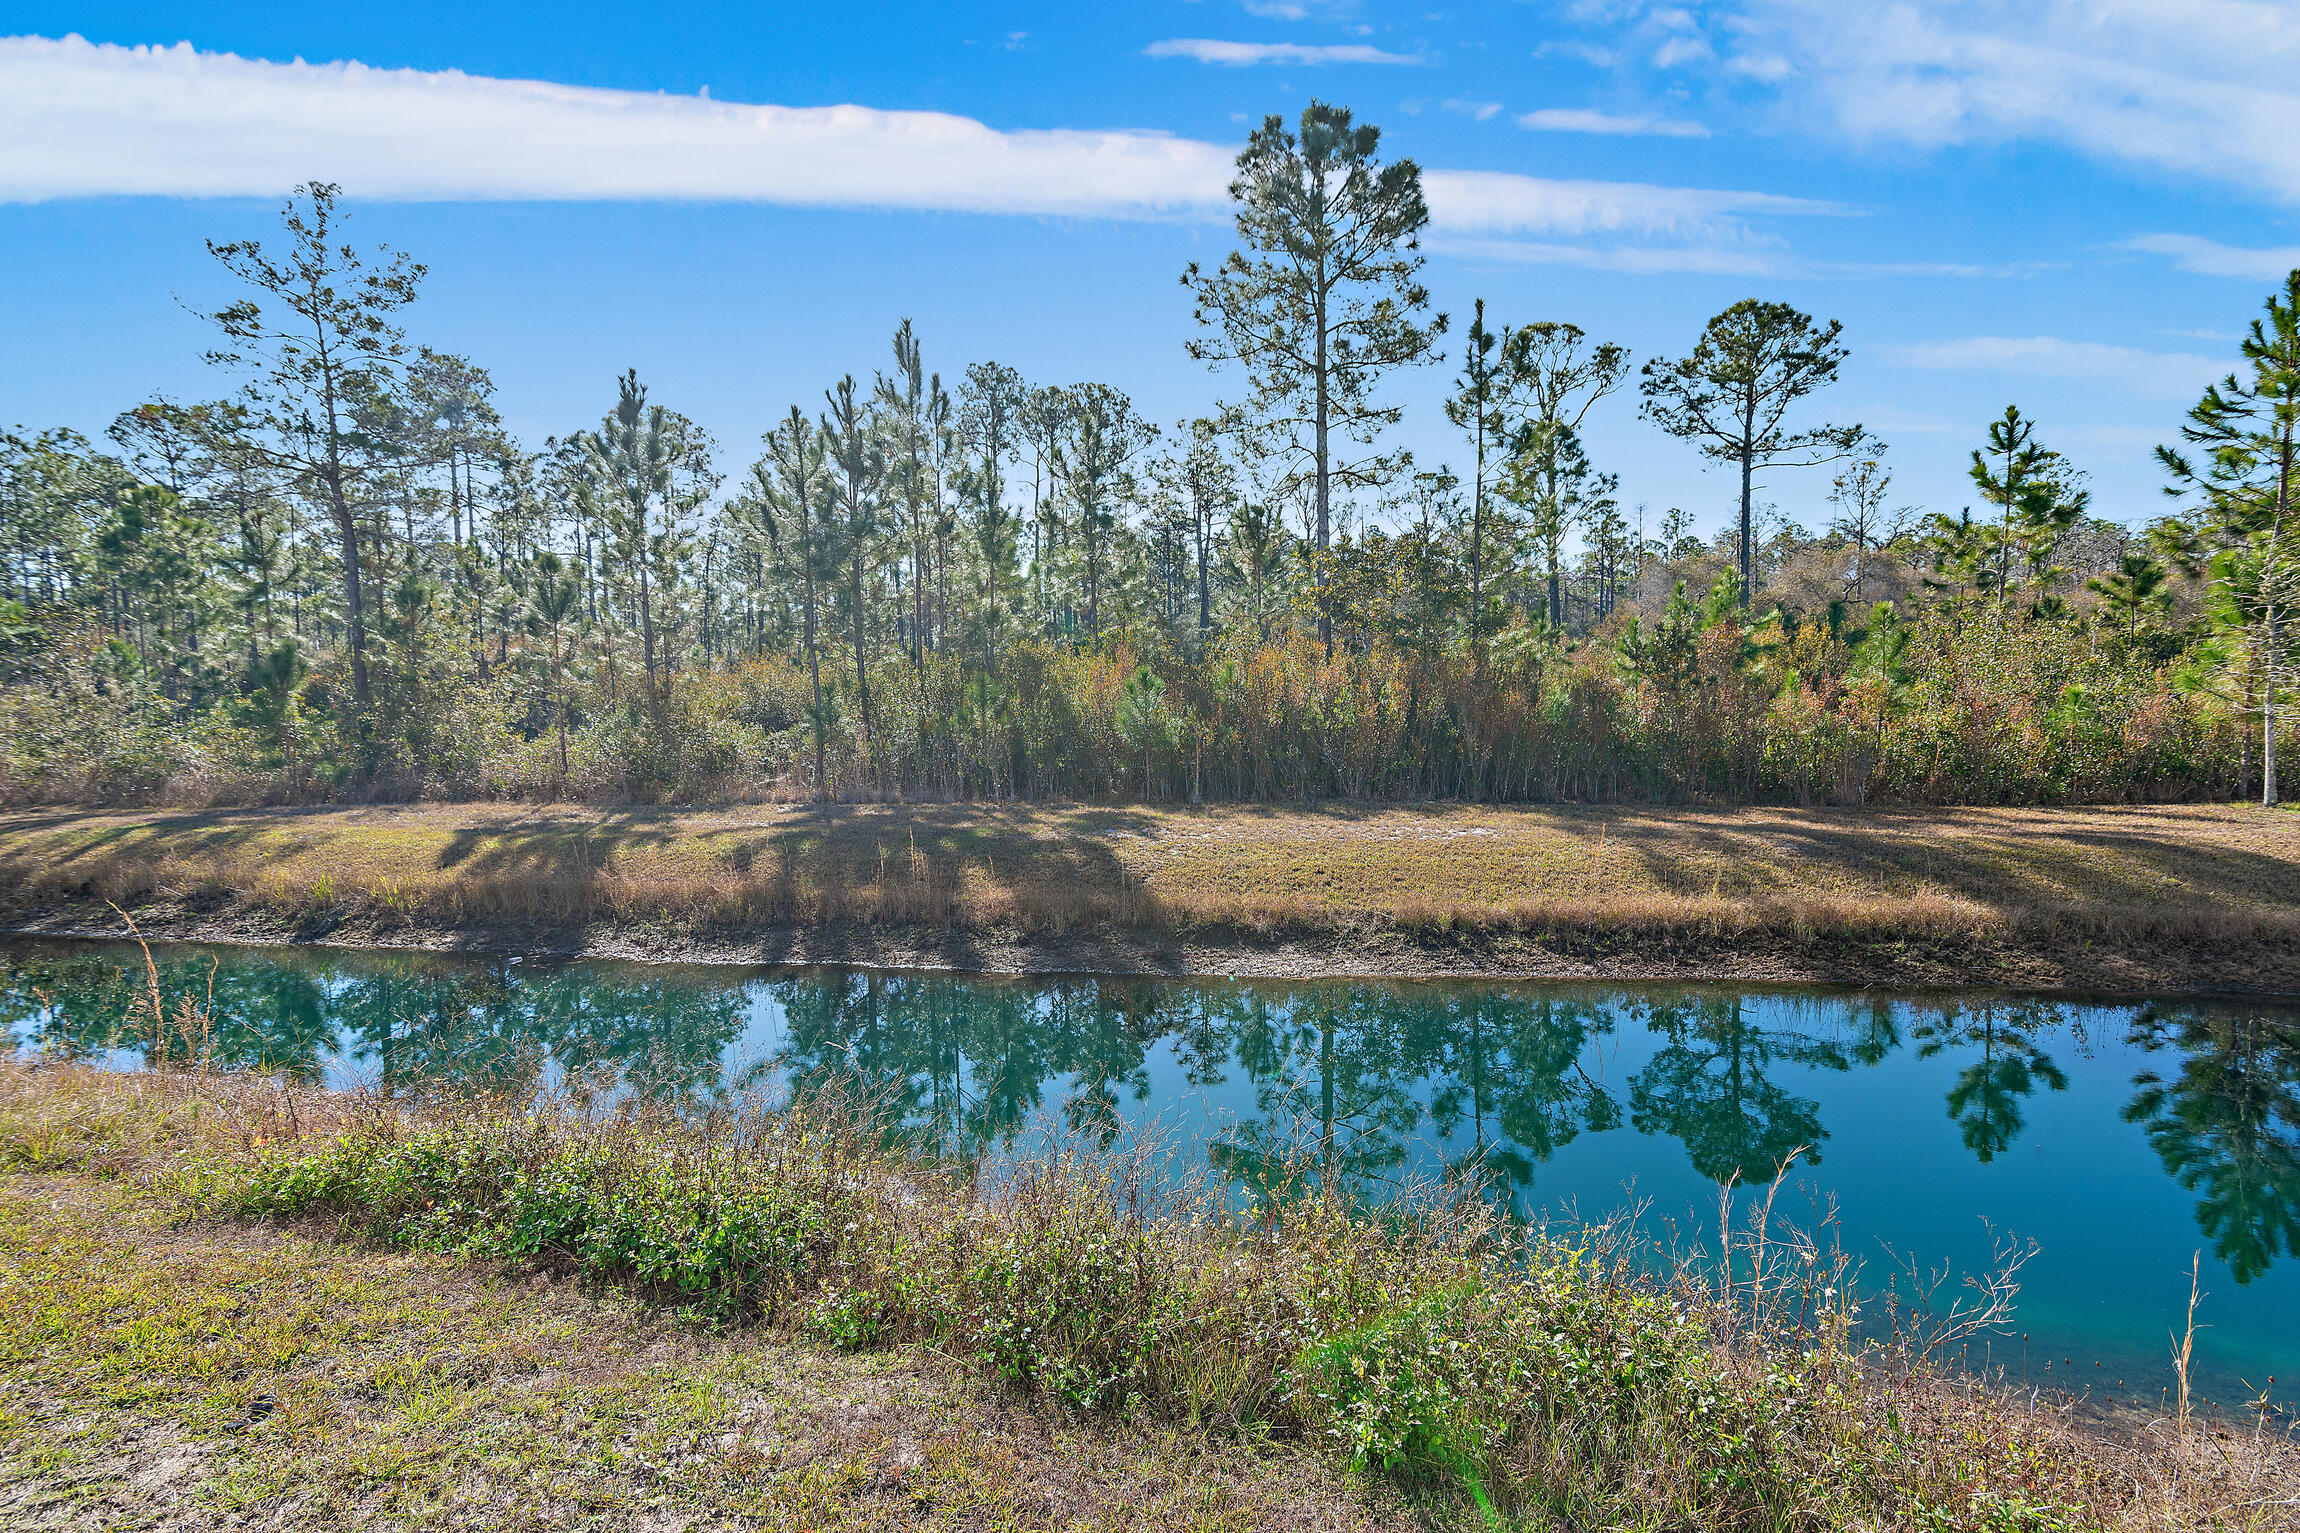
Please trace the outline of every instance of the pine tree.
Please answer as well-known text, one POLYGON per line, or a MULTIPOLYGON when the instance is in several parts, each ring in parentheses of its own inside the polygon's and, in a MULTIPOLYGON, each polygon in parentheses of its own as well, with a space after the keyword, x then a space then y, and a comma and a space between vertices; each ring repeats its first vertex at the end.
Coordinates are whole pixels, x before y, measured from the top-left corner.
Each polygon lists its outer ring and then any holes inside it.
POLYGON ((974 508, 973 530, 980 582, 977 615, 982 634, 985 672, 994 674, 998 665, 998 641, 1011 610, 1018 551, 1013 515, 1006 503, 1005 469, 1017 450, 1028 391, 1016 369, 996 363, 977 363, 968 368, 958 403, 958 432, 970 458, 960 485, 963 498, 974 508))
POLYGON ((1612 476, 1593 476, 1578 432, 1592 407, 1617 389, 1626 376, 1629 354, 1613 342, 1588 345, 1580 327, 1558 322, 1536 322, 1510 332, 1503 358, 1512 396, 1524 413, 1514 444, 1512 471, 1520 504, 1530 512, 1547 555, 1548 622, 1561 629, 1565 620, 1560 551, 1565 533, 1587 503, 1607 498, 1618 481, 1612 476))
POLYGON ((1913 511, 1907 506, 1888 511, 1885 505, 1893 478, 1883 462, 1887 444, 1870 438, 1857 458, 1834 477, 1829 500, 1838 509, 1828 531, 1851 545, 1854 557, 1849 584, 1849 594, 1856 603, 1864 599, 1870 568, 1870 551, 1882 548, 1901 533, 1913 511))
POLYGON ((566 684, 566 667, 562 634, 579 609, 580 585, 573 573, 566 570, 557 553, 547 550, 538 553, 535 563, 535 577, 529 599, 533 623, 550 636, 549 677, 553 722, 558 742, 559 775, 562 792, 569 772, 568 724, 571 702, 566 684))
POLYGON ((2004 415, 1989 425, 1986 447, 1972 452, 1970 475, 1983 500, 2000 508, 1999 525, 1989 530, 1988 577, 2001 609, 2007 603, 2016 582, 2016 559, 2032 585, 2045 586, 2054 578, 2053 555, 2063 534, 2083 515, 2090 499, 2060 454, 2035 442, 2034 422, 2021 415, 2017 406, 2008 406, 2004 415))
POLYGON ((1821 327, 1788 304, 1746 299, 1712 318, 1691 352, 1679 360, 1650 359, 1642 368, 1643 415, 1710 458, 1738 466, 1740 479, 1738 542, 1739 602, 1746 609, 1753 595, 1752 496, 1756 469, 1771 466, 1811 466, 1840 459, 1858 450, 1862 428, 1827 425, 1791 430, 1785 420, 1792 406, 1834 381, 1847 352, 1840 342, 1841 324, 1833 320, 1821 327))
POLYGON ((811 688, 810 722, 814 744, 815 796, 827 799, 826 744, 830 721, 822 682, 819 649, 819 588, 837 577, 838 549, 830 524, 835 504, 827 436, 794 405, 786 419, 763 438, 766 451, 751 472, 751 495, 738 503, 755 521, 782 562, 797 573, 802 605, 801 644, 811 688))
POLYGON ((1122 507, 1134 497, 1135 483, 1131 465, 1136 455, 1158 436, 1157 428, 1140 417, 1125 394, 1103 383, 1084 383, 1067 390, 1069 429, 1055 450, 1054 471, 1074 516, 1089 640, 1098 641, 1101 635, 1101 601, 1122 507))
POLYGON ((866 745, 875 739, 869 683, 867 586, 880 555, 878 543, 883 508, 881 498, 889 467, 879 424, 870 414, 851 373, 826 392, 828 408, 822 419, 823 442, 832 468, 831 526, 842 566, 856 674, 858 715, 866 745))
POLYGON ((710 464, 711 440, 684 416, 650 402, 634 368, 618 380, 618 402, 599 428, 578 438, 593 495, 588 501, 608 539, 614 567, 635 592, 648 700, 660 709, 676 664, 681 574, 691 548, 691 514, 717 486, 710 464))
POLYGON ((2296 535, 2296 471, 2300 471, 2300 270, 2294 270, 2240 345, 2245 367, 2208 388, 2182 430, 2185 442, 2207 455, 2199 462, 2168 446, 2157 449, 2175 495, 2197 493, 2204 499, 2211 572, 2231 623, 2248 631, 2265 680, 2261 694, 2263 758, 2262 803, 2273 806, 2279 799, 2276 747, 2279 668, 2288 640, 2284 629, 2300 599, 2300 535, 2296 535))
POLYGON ((209 242, 210 254, 257 293, 210 314, 227 343, 207 356, 211 363, 252 372, 245 396, 264 461, 324 508, 338 535, 354 711, 364 730, 371 699, 367 660, 368 605, 362 570, 362 520, 374 512, 369 486, 389 448, 361 429, 360 415, 399 388, 405 337, 393 316, 414 301, 424 267, 385 248, 370 262, 338 239, 335 210, 340 187, 315 181, 299 187, 281 214, 291 245, 285 260, 271 259, 257 241, 209 242))
MULTIPOLYGON (((1337 459, 1335 437, 1369 447, 1400 411, 1375 402, 1374 387, 1387 371, 1432 359, 1446 317, 1420 320, 1429 298, 1420 281, 1419 235, 1429 220, 1418 167, 1412 160, 1378 163, 1379 129, 1355 122, 1349 110, 1312 100, 1291 132, 1281 116, 1268 116, 1240 154, 1230 192, 1240 246, 1211 274, 1192 263, 1181 280, 1193 291, 1195 320, 1208 333, 1188 343, 1191 356, 1210 365, 1239 364, 1249 376, 1252 413, 1279 433, 1308 468, 1314 492, 1315 542, 1320 552, 1330 548, 1333 486, 1377 486, 1395 475, 1398 461, 1381 455, 1337 459)), ((1321 617, 1321 630, 1330 648, 1330 622, 1321 617)))
POLYGON ((1483 639, 1487 624, 1486 581, 1491 543, 1488 453, 1498 458, 1507 450, 1504 445, 1511 423, 1511 385, 1503 339, 1485 326, 1485 299, 1477 298, 1465 340, 1461 371, 1454 394, 1443 403, 1449 422, 1470 434, 1472 446, 1472 474, 1467 557, 1472 640, 1483 639), (1501 347, 1502 357, 1493 355, 1501 347))

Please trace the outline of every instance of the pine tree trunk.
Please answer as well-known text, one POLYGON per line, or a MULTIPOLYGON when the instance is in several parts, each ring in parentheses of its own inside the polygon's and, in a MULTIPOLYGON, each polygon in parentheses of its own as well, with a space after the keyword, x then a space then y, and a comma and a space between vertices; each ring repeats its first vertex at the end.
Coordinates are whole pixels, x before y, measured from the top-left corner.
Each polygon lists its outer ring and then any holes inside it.
POLYGON ((2262 802, 2264 806, 2275 806, 2279 801, 2276 748, 2277 703, 2277 650, 2280 639, 2280 616, 2272 606, 2268 617, 2263 713, 2262 802))
POLYGON ((1741 484, 1739 508, 1739 541, 1738 556, 1740 592, 1739 601, 1742 609, 1751 607, 1753 591, 1752 500, 1753 457, 1745 451, 1741 458, 1741 484))

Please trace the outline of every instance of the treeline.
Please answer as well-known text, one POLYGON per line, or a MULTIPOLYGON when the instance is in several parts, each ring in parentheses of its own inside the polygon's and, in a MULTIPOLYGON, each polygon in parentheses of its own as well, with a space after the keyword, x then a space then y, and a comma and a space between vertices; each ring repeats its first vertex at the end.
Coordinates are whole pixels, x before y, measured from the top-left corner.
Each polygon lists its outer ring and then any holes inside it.
POLYGON ((2300 271, 2161 454, 2174 505, 2145 530, 2093 517, 2081 472, 2011 407, 1972 452, 1975 509, 1931 516, 1895 503, 1886 448, 1861 428, 1803 419, 1847 355, 1837 324, 1753 299, 1717 315, 1682 357, 1643 362, 1560 321, 1490 326, 1480 299, 1462 333, 1444 413, 1460 439, 1459 470, 1388 451, 1387 374, 1439 362, 1449 326, 1420 284, 1420 175, 1345 111, 1313 104, 1294 127, 1270 118, 1239 158, 1236 253, 1187 274, 1201 329, 1188 343, 1238 397, 1162 430, 1110 384, 1037 382, 993 361, 942 374, 904 320, 886 356, 731 453, 627 372, 601 420, 527 448, 505 432, 486 370, 408 338, 422 266, 344 242, 333 186, 308 186, 287 206, 282 241, 210 245, 245 295, 212 315, 227 398, 136 406, 96 444, 66 430, 0 435, 0 795, 20 799, 308 799, 415 796, 1677 799, 1978 802, 2276 795, 2300 567, 2292 505, 2300 400, 2300 271), (1681 510, 1626 509, 1580 428, 1635 398, 1645 419, 1736 474, 1736 525, 1704 541, 1681 510), (1827 488, 1825 524, 1810 531, 1759 500, 1760 481, 1789 469, 1827 488))

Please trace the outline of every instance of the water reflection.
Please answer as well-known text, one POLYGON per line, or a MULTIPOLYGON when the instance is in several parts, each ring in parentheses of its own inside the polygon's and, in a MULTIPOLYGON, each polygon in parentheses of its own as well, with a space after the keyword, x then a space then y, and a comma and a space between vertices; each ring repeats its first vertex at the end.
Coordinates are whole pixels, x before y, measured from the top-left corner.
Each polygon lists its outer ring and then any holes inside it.
POLYGON ((1985 1164, 2006 1150, 2026 1125, 2022 1102, 2042 1085, 2059 1092, 2067 1089, 2068 1077, 2041 1044, 2041 1036, 2064 1026, 2063 1009, 2048 1002, 1986 1003, 1976 1008, 1950 1008, 1918 1022, 1912 1030, 1922 1059, 1953 1052, 1969 1059, 1946 1098, 1949 1116, 1959 1124, 1964 1144, 1985 1164))
POLYGON ((2123 1116, 2142 1127, 2167 1172, 2196 1197, 2196 1220, 2215 1252, 2242 1283, 2266 1272, 2278 1256, 2300 1255, 2300 1027, 2257 1015, 2214 1015, 2151 1006, 2132 1024, 2132 1042, 2165 1062, 2135 1075, 2138 1091, 2123 1116))
MULTIPOLYGON (((1682 1163, 1712 1183, 1762 1181, 1799 1145, 1817 1163, 1832 1151, 1831 1115, 1861 1077, 1885 1067, 1908 1074, 1955 1125, 1970 1167, 1999 1161, 2050 1099, 2071 1092, 2071 1067, 2111 1049, 2115 1100, 2070 1133, 2083 1151, 2122 1116, 2192 1202, 2195 1223, 2239 1283, 2300 1252, 2300 1026, 2290 1014, 2208 1005, 2095 1008, 2000 998, 1938 1002, 1676 990, 1350 984, 1193 984, 1141 979, 1012 980, 891 972, 761 972, 170 947, 160 957, 162 992, 212 997, 212 1056, 225 1067, 271 1069, 308 1082, 351 1072, 396 1092, 424 1092, 443 1082, 530 1091, 553 1072, 701 1105, 763 1080, 833 1072, 865 1083, 912 1129, 963 1150, 1002 1145, 1041 1119, 1108 1143, 1129 1124, 1184 1108, 1193 1094, 1219 1098, 1221 1122, 1203 1135, 1212 1169, 1248 1185, 1267 1186, 1285 1164, 1342 1187, 1378 1190, 1410 1171, 1476 1171, 1528 1208, 1547 1167, 1580 1138, 1622 1130, 1682 1149, 1682 1163)), ((148 1048, 134 1004, 146 985, 134 947, 20 945, 9 951, 0 1004, 23 1045, 65 1055, 148 1048)))
POLYGON ((1695 1169, 1711 1181, 1768 1181, 1793 1150, 1804 1147, 1806 1161, 1819 1163, 1827 1130, 1821 1125, 1819 1103, 1776 1084, 1768 1073, 1779 1062, 1793 1062, 1841 1072, 1850 1068, 1853 1057, 1841 1043, 1787 1027, 1765 1028, 1751 1019, 1745 998, 1729 996, 1654 1007, 1647 1024, 1666 1041, 1631 1084, 1631 1122, 1642 1133, 1674 1136, 1685 1145, 1695 1169))
POLYGON ((1426 1006, 1409 1052, 1412 1071, 1431 1081, 1428 1117, 1441 1143, 1452 1144, 1468 1132, 1468 1145, 1447 1159, 1450 1171, 1476 1170, 1501 1179, 1513 1190, 1531 1188, 1536 1168, 1585 1131, 1608 1131, 1623 1121, 1619 1099, 1586 1067, 1596 1041, 1613 1033, 1618 1012, 1599 1002, 1474 990, 1441 993, 1426 1006))
MULTIPOLYGON (((156 949, 157 986, 164 997, 191 996, 211 1020, 204 1047, 220 1069, 266 1069, 303 1082, 320 1082, 332 1063, 348 1063, 385 1090, 405 1094, 439 1086, 532 1090, 553 1063, 564 1073, 603 1076, 650 1096, 705 1095, 723 1085, 721 1056, 747 1020, 749 982, 740 975, 702 984, 691 974, 656 978, 636 966, 603 974, 580 965, 522 971, 517 960, 447 962, 421 955, 332 956, 174 948, 156 949)), ((25 1046, 46 1054, 78 1058, 121 1049, 145 1058, 154 1050, 142 1000, 149 986, 140 951, 107 946, 15 952, 0 983, 0 1003, 25 1046)), ((192 1041, 171 1035, 168 1046, 180 1058, 192 1041)))

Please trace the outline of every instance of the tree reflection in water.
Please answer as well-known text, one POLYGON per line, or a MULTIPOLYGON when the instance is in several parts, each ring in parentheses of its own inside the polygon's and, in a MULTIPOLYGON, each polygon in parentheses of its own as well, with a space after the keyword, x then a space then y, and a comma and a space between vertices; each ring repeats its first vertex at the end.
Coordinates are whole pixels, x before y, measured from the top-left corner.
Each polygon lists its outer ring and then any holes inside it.
POLYGON ((1449 1143, 1468 1130, 1469 1146, 1447 1159, 1450 1172, 1486 1176, 1513 1194, 1532 1186, 1535 1169, 1585 1130, 1602 1132, 1619 1125, 1623 1113, 1617 1100, 1582 1064, 1592 1041, 1613 1032, 1616 1008, 1600 1000, 1535 997, 1479 989, 1445 993, 1412 1014, 1407 1047, 1411 1067, 1431 1082, 1428 1111, 1432 1126, 1449 1143))
POLYGON ((1286 1004, 1273 1004, 1268 992, 1248 992, 1232 1014, 1234 1058, 1252 1083, 1257 1116, 1233 1124, 1208 1147, 1217 1170, 1265 1196, 1281 1191, 1368 1190, 1387 1182, 1406 1160, 1408 1138, 1420 1116, 1403 1062, 1401 1009, 1361 987, 1334 985, 1287 997, 1286 1004))
POLYGON ((1972 1009, 1949 1008, 1913 1027, 1919 1058, 1931 1059, 1951 1049, 1974 1049, 1978 1055, 1959 1073, 1947 1099, 1949 1116, 1959 1124, 1964 1144, 1985 1164, 2009 1148, 2026 1123, 2021 1102, 2043 1085, 2055 1091, 2067 1090, 2068 1078, 2041 1045, 2039 1035, 2065 1024, 2064 1008, 2048 1002, 1991 1002, 1972 1009))
MULTIPOLYGON (((171 998, 188 994, 213 1009, 213 1025, 208 1041, 211 1061, 220 1068, 269 1070, 306 1083, 321 1079, 323 1058, 337 1041, 337 1023, 326 987, 314 971, 273 961, 256 962, 162 949, 154 954, 162 995, 171 998)), ((12 955, 0 984, 0 1003, 12 1023, 29 1025, 25 1040, 34 1050, 52 1058, 86 1058, 113 1048, 144 1055, 149 1041, 131 1034, 131 1017, 147 992, 142 953, 135 948, 72 948, 12 955)))
POLYGON ((2129 1041, 2146 1050, 2174 1055, 2167 1073, 2146 1069, 2135 1076, 2136 1095, 2123 1113, 2127 1121, 2141 1125, 2167 1172, 2197 1198, 2195 1220, 2238 1281, 2249 1282, 2268 1270, 2278 1257, 2300 1255, 2300 1026, 2254 1014, 2148 1007, 2132 1024, 2129 1041))
MULTIPOLYGON (((707 1096, 721 1090, 722 1053, 744 1024, 746 984, 738 980, 709 983, 688 972, 519 965, 504 959, 446 962, 422 955, 329 955, 241 950, 202 951, 154 950, 163 996, 191 995, 212 1010, 209 1061, 218 1068, 267 1070, 310 1083, 324 1077, 330 1058, 393 1095, 424 1096, 445 1089, 524 1093, 535 1091, 553 1061, 573 1079, 589 1079, 654 1097, 707 1096)), ((146 984, 139 949, 111 947, 18 956, 9 964, 0 997, 11 1018, 34 1017, 32 1046, 49 1055, 84 1057, 112 1049, 147 1052, 129 1024, 146 984)))
POLYGON ((1630 1093, 1631 1122, 1641 1133, 1670 1135, 1684 1143, 1695 1170, 1712 1181, 1770 1181, 1792 1151, 1804 1146, 1807 1163, 1820 1161, 1820 1142, 1828 1137, 1815 1100, 1798 1096, 1770 1080, 1766 1072, 1777 1061, 1847 1071, 1858 1056, 1846 1043, 1783 1027, 1765 1027, 1752 1019, 1747 999, 1733 995, 1696 997, 1651 1008, 1647 1026, 1666 1041, 1634 1078, 1630 1093))
POLYGON ((836 1075, 852 1081, 898 1125, 955 1150, 1008 1144, 1044 1107, 1048 1081, 1068 1076, 1073 1086, 1058 1107, 1064 1127, 1107 1146, 1120 1131, 1122 1103, 1149 1096, 1147 1051, 1164 1029, 1153 986, 1077 981, 1038 986, 1010 981, 865 972, 811 974, 773 982, 766 987, 785 1015, 788 1041, 777 1065, 799 1081, 836 1075))
MULTIPOLYGON (((213 999, 212 1061, 315 1081, 345 1071, 403 1096, 475 1088, 522 1094, 550 1079, 705 1107, 751 1087, 833 1075, 859 1083, 906 1130, 962 1154, 1009 1146, 1034 1123, 1110 1146, 1132 1122, 1166 1120, 1199 1092, 1239 1110, 1233 1120, 1193 1124, 1215 1173, 1266 1193, 1283 1182, 1379 1195, 1416 1166, 1476 1180, 1522 1204, 1545 1164, 1582 1136, 1629 1128, 1682 1142, 1693 1170, 1713 1181, 1766 1179, 1801 1144, 1815 1160, 1828 1134, 1819 1102, 1774 1079, 1786 1067, 1836 1074, 1883 1063, 1902 1049, 1904 1020, 1914 1058, 1956 1062, 1945 1105, 1970 1153, 1987 1164, 2014 1144, 2036 1093, 2071 1087, 2051 1048, 2080 1015, 2062 1004, 1998 999, 1918 1008, 1872 1000, 1465 985, 1195 983, 1138 978, 1006 979, 894 972, 782 972, 164 946, 155 951, 163 993, 213 999), (748 1025, 781 1017, 780 1049, 756 1061, 729 1058, 748 1025), (1625 1092, 1604 1084, 1603 1053, 1618 1046, 1636 1058, 1625 1092)), ((2235 1276, 2249 1281, 2300 1250, 2300 1031, 2290 1019, 2190 1006, 2130 1012, 2129 1045, 2155 1058, 2124 1113, 2195 1202, 2195 1218, 2235 1276)), ((145 1047, 129 1026, 146 984, 135 946, 15 945, 0 976, 0 1007, 21 1042, 62 1057, 145 1047)))

